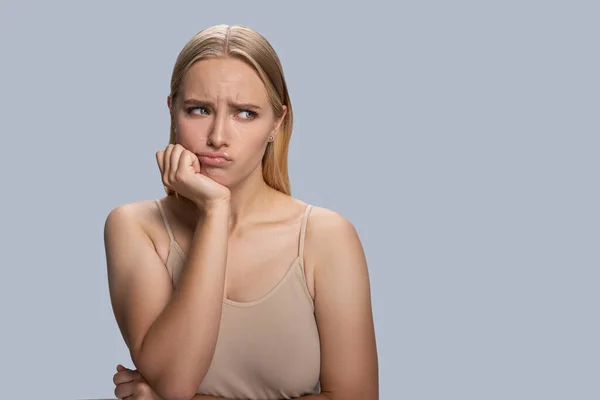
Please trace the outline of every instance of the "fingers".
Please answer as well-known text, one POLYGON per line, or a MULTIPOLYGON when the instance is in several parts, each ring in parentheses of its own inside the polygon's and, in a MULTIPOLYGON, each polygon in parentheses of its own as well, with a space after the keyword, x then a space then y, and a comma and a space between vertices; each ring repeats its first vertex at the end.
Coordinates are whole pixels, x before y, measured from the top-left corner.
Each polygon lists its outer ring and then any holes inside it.
POLYGON ((161 174, 161 176, 164 169, 163 158, 164 150, 158 150, 155 155, 156 156, 156 160, 161 174))
POLYGON ((116 373, 113 377, 113 384, 117 385, 133 381, 142 381, 141 374, 137 371, 124 368, 116 373))
POLYGON ((116 398, 117 396, 117 399, 123 399, 134 394, 134 387, 137 382, 128 382, 126 383, 119 384, 115 387, 114 394, 116 398))
POLYGON ((152 394, 152 391, 149 385, 144 382, 134 381, 131 382, 120 384, 116 386, 114 393, 117 399, 128 399, 130 395, 132 398, 150 398, 152 394))
POLYGON ((163 171, 163 179, 165 182, 169 182, 169 175, 171 168, 171 154, 173 150, 174 145, 170 144, 166 147, 166 148, 164 152, 163 159, 164 170, 163 171))
POLYGON ((177 144, 172 149, 170 156, 170 165, 169 178, 171 182, 176 181, 179 171, 181 163, 181 156, 185 149, 181 145, 177 144))
POLYGON ((199 173, 201 172, 200 163, 197 156, 192 152, 188 150, 184 150, 182 156, 181 155, 180 167, 185 167, 186 169, 190 167, 191 166, 194 172, 195 173, 199 173))
POLYGON ((116 385, 114 393, 117 398, 120 399, 132 400, 138 398, 149 398, 152 394, 152 390, 145 380, 138 371, 127 368, 120 364, 117 364, 117 373, 113 376, 113 381, 116 385))
POLYGON ((192 167, 196 173, 200 173, 200 165, 196 156, 180 144, 170 144, 163 150, 156 151, 156 158, 165 188, 173 190, 172 185, 180 180, 183 174, 187 171, 186 168, 192 167))

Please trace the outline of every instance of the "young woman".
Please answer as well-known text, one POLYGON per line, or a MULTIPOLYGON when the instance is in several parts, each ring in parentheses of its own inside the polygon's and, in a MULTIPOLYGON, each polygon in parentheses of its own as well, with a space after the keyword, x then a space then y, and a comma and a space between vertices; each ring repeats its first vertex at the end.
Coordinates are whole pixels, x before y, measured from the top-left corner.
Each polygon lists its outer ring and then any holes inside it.
POLYGON ((135 370, 119 366, 113 380, 118 399, 309 399, 372 400, 378 398, 378 370, 368 271, 363 249, 353 225, 337 213, 321 207, 314 207, 291 197, 286 158, 292 130, 292 109, 282 68, 274 50, 261 35, 246 27, 219 25, 201 31, 188 42, 176 60, 167 101, 171 120, 170 145, 155 154, 167 196, 161 199, 140 201, 115 207, 107 217, 104 234, 111 301, 115 317, 131 355, 135 370))

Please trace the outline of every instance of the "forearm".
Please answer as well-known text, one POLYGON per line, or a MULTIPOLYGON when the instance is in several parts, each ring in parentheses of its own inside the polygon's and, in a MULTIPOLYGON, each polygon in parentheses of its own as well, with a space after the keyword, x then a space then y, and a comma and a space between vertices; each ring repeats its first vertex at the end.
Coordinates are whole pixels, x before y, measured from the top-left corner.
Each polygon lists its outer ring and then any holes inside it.
POLYGON ((229 205, 225 204, 206 213, 197 224, 192 241, 180 279, 169 303, 152 325, 145 336, 135 364, 137 368, 159 395, 164 395, 168 392, 187 393, 193 385, 201 382, 209 367, 214 351, 220 323, 224 288, 229 222, 229 205))

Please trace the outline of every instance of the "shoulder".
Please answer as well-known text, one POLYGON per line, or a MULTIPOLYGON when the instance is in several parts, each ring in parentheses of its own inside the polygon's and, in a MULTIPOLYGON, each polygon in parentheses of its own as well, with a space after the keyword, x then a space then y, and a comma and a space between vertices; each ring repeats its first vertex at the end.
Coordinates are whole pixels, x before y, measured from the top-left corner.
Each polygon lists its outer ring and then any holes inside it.
POLYGON ((132 247, 150 249, 166 264, 170 250, 170 239, 167 232, 164 228, 164 223, 156 200, 141 200, 134 202, 118 205, 111 209, 107 215, 103 229, 104 244, 106 255, 109 259, 120 257, 125 253, 133 257, 132 247))
POLYGON ((160 218, 156 200, 141 200, 133 202, 118 205, 111 209, 107 215, 104 226, 104 232, 105 236, 118 229, 127 231, 136 230, 144 232, 151 237, 152 227, 157 218, 160 218))
POLYGON ((348 257, 363 259, 364 255, 362 245, 357 231, 353 223, 344 216, 337 212, 323 207, 313 206, 307 222, 306 247, 310 254, 310 259, 316 269, 324 267, 333 268, 332 265, 340 265, 341 262, 348 257))
POLYGON ((310 229, 310 236, 307 232, 307 240, 311 240, 315 244, 324 242, 328 245, 340 244, 348 240, 357 239, 358 234, 353 224, 346 217, 335 211, 323 207, 313 206, 309 215, 306 229, 310 229))

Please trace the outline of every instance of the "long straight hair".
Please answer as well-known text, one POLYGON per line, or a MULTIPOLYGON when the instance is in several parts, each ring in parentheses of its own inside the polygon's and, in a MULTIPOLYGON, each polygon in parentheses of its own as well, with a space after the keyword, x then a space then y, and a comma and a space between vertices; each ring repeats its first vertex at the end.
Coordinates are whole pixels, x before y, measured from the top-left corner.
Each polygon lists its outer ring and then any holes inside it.
MULTIPOLYGON (((191 66, 197 61, 208 58, 221 58, 234 57, 245 62, 253 68, 258 74, 265 86, 270 103, 277 118, 283 114, 283 104, 288 109, 274 141, 268 143, 262 161, 262 173, 264 181, 272 188, 288 195, 291 193, 288 171, 288 149, 292 131, 293 121, 292 107, 281 63, 275 51, 267 40, 263 36, 251 29, 244 26, 236 25, 229 26, 221 24, 213 26, 205 29, 193 36, 180 52, 176 60, 171 79, 171 90, 170 94, 173 104, 181 90, 184 77, 191 66)), ((176 144, 176 137, 173 119, 171 119, 169 143, 176 144)))

